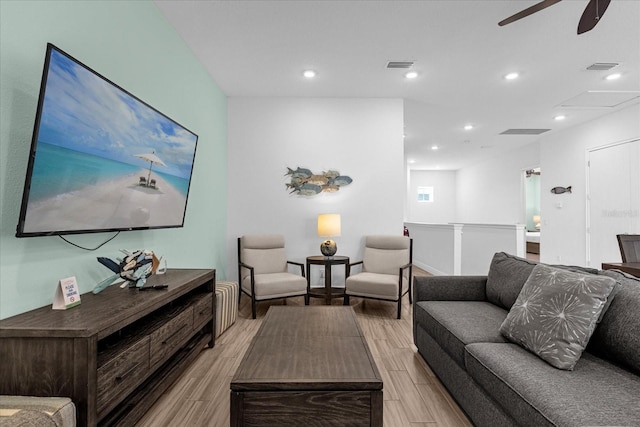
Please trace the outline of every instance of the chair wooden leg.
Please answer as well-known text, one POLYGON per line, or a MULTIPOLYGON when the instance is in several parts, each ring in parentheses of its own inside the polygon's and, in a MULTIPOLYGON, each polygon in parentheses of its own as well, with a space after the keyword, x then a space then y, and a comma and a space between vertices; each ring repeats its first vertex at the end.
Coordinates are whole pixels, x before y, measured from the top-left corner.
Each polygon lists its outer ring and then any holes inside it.
POLYGON ((252 296, 252 300, 251 304, 252 308, 252 318, 255 319, 256 319, 256 304, 255 297, 252 296))
POLYGON ((349 295, 347 295, 345 294, 343 301, 343 305, 347 306, 350 305, 350 299, 349 295))
POLYGON ((309 296, 308 294, 304 296, 305 301, 305 305, 309 305, 309 296))
POLYGON ((401 307, 402 299, 401 296, 398 300, 397 309, 397 319, 401 319, 401 307))

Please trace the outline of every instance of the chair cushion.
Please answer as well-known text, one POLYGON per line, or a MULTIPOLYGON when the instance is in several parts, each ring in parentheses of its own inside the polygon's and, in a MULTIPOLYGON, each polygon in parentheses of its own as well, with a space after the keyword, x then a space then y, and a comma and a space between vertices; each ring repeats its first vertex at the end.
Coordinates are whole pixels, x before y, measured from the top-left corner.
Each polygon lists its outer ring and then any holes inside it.
POLYGON ((638 376, 586 352, 571 371, 555 369, 531 353, 515 344, 475 343, 466 347, 465 361, 468 372, 514 420, 523 420, 523 425, 540 426, 635 426, 640 425, 640 408, 637 398, 640 393, 640 380, 638 376))
MULTIPOLYGON (((369 272, 363 272, 347 277, 345 286, 347 294, 397 301, 398 299, 398 285, 399 277, 397 272, 394 274, 381 274, 369 272)), ((403 292, 408 289, 408 281, 403 280, 403 292)))
POLYGON ((285 246, 284 236, 276 234, 267 234, 263 235, 244 235, 241 239, 243 248, 258 249, 263 249, 284 248, 285 246))
POLYGON ((381 249, 394 250, 409 249, 410 245, 410 240, 407 236, 384 235, 370 235, 372 236, 367 236, 365 244, 366 247, 381 249))
POLYGON ((500 329, 507 339, 526 348, 550 364, 560 369, 572 370, 575 364, 581 356, 596 326, 597 322, 610 294, 617 285, 616 281, 608 277, 572 272, 539 264, 534 269, 500 329))
POLYGON ((371 236, 367 236, 363 256, 363 271, 382 274, 398 275, 399 267, 410 263, 410 239, 405 236, 375 235, 371 236))
MULTIPOLYGON (((286 256, 284 248, 263 249, 256 249, 242 248, 242 261, 248 265, 254 267, 254 274, 262 274, 286 272, 287 268, 286 256)), ((248 269, 243 269, 243 276, 247 276, 250 274, 248 269)))
MULTIPOLYGON (((282 273, 255 274, 255 284, 256 300, 289 297, 287 296, 301 295, 305 294, 307 290, 307 283, 304 277, 291 273, 286 272, 282 273)), ((243 278, 242 287, 249 295, 251 291, 250 277, 243 278)))
POLYGON ((470 343, 485 342, 506 343, 506 339, 499 333, 499 328, 507 315, 507 311, 486 301, 422 301, 416 303, 414 307, 416 321, 444 350, 460 367, 464 368, 464 360, 465 346, 470 343))

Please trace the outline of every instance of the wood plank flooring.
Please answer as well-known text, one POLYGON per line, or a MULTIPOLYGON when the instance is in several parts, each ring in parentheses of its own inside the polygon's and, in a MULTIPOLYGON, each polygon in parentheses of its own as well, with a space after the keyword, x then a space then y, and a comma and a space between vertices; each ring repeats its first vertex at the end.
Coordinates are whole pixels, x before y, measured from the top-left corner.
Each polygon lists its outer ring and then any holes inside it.
MULTIPOLYGON (((412 342, 412 311, 406 295, 403 301, 402 320, 396 320, 396 303, 352 298, 351 303, 384 382, 384 426, 389 427, 464 427, 472 425, 418 353, 412 342)), ((229 384, 251 340, 257 331, 269 307, 283 304, 282 299, 258 304, 257 319, 252 321, 249 300, 244 294, 237 322, 219 337, 214 348, 203 351, 195 361, 156 403, 138 423, 137 427, 180 426, 229 426, 229 384)), ((287 305, 304 305, 303 296, 286 300, 287 305)), ((311 298, 311 304, 322 304, 323 300, 311 298)), ((342 299, 335 299, 332 304, 342 304, 342 299)), ((416 268, 416 275, 426 274, 416 268)))

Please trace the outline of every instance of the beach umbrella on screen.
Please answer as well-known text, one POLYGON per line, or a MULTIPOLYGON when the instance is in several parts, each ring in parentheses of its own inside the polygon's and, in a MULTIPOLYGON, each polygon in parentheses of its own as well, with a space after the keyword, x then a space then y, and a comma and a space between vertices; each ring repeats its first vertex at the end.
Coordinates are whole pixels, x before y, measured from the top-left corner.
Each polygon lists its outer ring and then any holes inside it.
POLYGON ((148 172, 147 183, 151 182, 150 181, 150 175, 152 167, 154 163, 162 166, 166 166, 164 162, 156 155, 155 156, 155 152, 151 152, 153 153, 139 154, 133 155, 146 161, 150 162, 149 170, 148 172))

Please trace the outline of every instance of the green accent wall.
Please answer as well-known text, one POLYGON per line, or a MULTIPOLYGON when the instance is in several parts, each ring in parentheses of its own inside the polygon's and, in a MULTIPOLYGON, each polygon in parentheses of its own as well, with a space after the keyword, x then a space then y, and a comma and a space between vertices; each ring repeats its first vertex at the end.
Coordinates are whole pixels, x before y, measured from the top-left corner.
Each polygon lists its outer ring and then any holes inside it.
MULTIPOLYGON (((227 188, 226 143, 227 99, 207 72, 153 3, 149 1, 38 1, 0 0, 0 319, 51 304, 58 279, 76 276, 82 294, 91 291, 95 285, 112 273, 97 262, 96 256, 104 256, 114 259, 120 255, 119 249, 149 249, 166 258, 169 268, 216 268, 218 277, 224 279, 226 260, 227 188), (197 134, 199 138, 184 228, 175 229, 122 232, 119 236, 96 251, 90 252, 73 247, 57 237, 16 238, 15 236, 47 42, 52 43, 197 134)), ((94 247, 111 237, 112 233, 69 235, 68 240, 86 247, 94 247)), ((128 290, 122 290, 124 299, 128 290)))

